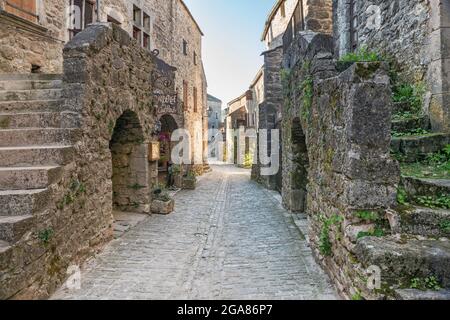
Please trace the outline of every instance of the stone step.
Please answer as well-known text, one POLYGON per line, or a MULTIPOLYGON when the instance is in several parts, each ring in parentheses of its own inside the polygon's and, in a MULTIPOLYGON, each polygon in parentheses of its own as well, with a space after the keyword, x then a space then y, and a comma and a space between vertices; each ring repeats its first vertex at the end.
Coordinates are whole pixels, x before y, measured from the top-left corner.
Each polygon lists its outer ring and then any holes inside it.
POLYGON ((36 128, 74 128, 78 127, 80 123, 79 114, 71 112, 33 112, 31 113, 0 113, 0 129, 36 128))
POLYGON ((411 177, 402 177, 402 184, 409 195, 414 197, 417 196, 431 196, 450 195, 450 179, 431 179, 411 177))
POLYGON ((0 147, 4 147, 42 145, 68 145, 75 141, 79 135, 80 131, 76 129, 42 128, 29 128, 25 129, 12 129, 0 130, 0 147))
POLYGON ((392 138, 391 148, 393 152, 399 154, 403 156, 405 162, 415 162, 424 159, 427 155, 431 153, 435 153, 442 150, 446 145, 450 144, 450 134, 439 133, 429 134, 430 135, 418 136, 392 138))
POLYGON ((62 89, 39 89, 35 90, 0 90, 0 101, 19 101, 40 100, 54 100, 62 98, 62 89))
POLYGON ((0 191, 0 216, 12 216, 31 215, 44 209, 46 205, 49 198, 49 189, 36 189, 34 190, 14 190, 0 191))
POLYGON ((439 301, 450 300, 450 290, 445 290, 433 291, 431 290, 423 291, 415 289, 399 289, 395 291, 395 297, 397 300, 401 300, 434 301, 439 301))
POLYGON ((440 209, 434 209, 422 207, 406 207, 397 209, 399 216, 399 222, 398 226, 393 227, 393 232, 414 235, 418 235, 426 237, 441 238, 445 237, 450 238, 450 210, 440 209))
POLYGON ((392 130, 396 132, 408 132, 414 129, 418 129, 429 130, 430 128, 430 122, 428 118, 429 117, 422 116, 424 117, 417 117, 409 119, 403 120, 393 120, 392 123, 392 130))
POLYGON ((25 233, 30 230, 34 220, 33 216, 29 215, 22 216, 0 216, 0 240, 5 241, 10 243, 14 243, 20 240, 25 233))
POLYGON ((8 74, 0 74, 0 81, 16 81, 18 80, 41 81, 63 80, 61 79, 63 78, 62 74, 50 74, 32 73, 16 74, 12 74, 6 73, 8 74))
POLYGON ((439 280, 441 287, 446 288, 450 288, 450 241, 426 240, 417 240, 399 241, 394 237, 366 237, 358 240, 355 250, 356 256, 365 269, 371 266, 377 266, 381 268, 382 272, 382 281, 390 285, 410 285, 413 278, 424 278, 434 276, 439 280))
POLYGON ((38 189, 46 188, 61 179, 62 171, 62 167, 49 166, 45 167, 6 167, 0 167, 0 191, 13 190, 38 189))
POLYGON ((24 90, 47 89, 62 89, 63 80, 28 80, 0 80, 0 90, 24 90))
POLYGON ((17 101, 14 102, 0 101, 0 113, 15 113, 38 112, 60 112, 63 110, 64 100, 47 100, 42 100, 17 101))
POLYGON ((0 162, 2 166, 16 167, 49 165, 54 166, 61 166, 69 164, 73 159, 76 150, 71 146, 68 145, 64 146, 55 146, 43 145, 41 146, 17 147, 8 147, 0 148, 0 162))

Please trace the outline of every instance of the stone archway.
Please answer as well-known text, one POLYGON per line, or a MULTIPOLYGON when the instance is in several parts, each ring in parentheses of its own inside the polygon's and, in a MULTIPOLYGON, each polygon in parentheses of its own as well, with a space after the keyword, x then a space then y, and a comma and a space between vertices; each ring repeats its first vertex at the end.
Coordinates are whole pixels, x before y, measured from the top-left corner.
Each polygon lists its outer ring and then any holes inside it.
POLYGON ((290 177, 291 190, 290 201, 290 210, 297 212, 305 212, 307 207, 307 192, 308 176, 309 160, 306 139, 300 120, 298 117, 293 119, 291 127, 291 133, 292 145, 291 149, 292 165, 292 173, 290 177))
POLYGON ((149 181, 148 177, 149 171, 147 160, 147 156, 148 147, 145 143, 144 133, 136 113, 127 109, 117 120, 110 143, 110 149, 112 157, 112 174, 113 196, 113 206, 114 210, 126 212, 145 213, 149 213, 149 202, 150 198, 149 181))
POLYGON ((171 160, 171 155, 174 144, 171 141, 171 137, 174 131, 178 129, 179 127, 174 117, 168 114, 166 114, 160 117, 161 127, 161 133, 159 134, 160 152, 160 159, 158 162, 158 180, 160 184, 166 184, 167 177, 169 165, 171 160))

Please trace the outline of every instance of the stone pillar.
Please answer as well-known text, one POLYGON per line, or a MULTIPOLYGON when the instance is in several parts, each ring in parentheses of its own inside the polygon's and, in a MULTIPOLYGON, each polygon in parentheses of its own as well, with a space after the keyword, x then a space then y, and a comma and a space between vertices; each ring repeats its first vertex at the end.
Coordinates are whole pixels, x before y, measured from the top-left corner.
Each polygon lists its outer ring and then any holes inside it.
POLYGON ((433 130, 437 132, 450 132, 450 2, 443 0, 431 0, 431 17, 430 21, 431 25, 430 46, 430 52, 432 60, 428 72, 427 79, 430 86, 432 95, 429 110, 430 118, 433 130))

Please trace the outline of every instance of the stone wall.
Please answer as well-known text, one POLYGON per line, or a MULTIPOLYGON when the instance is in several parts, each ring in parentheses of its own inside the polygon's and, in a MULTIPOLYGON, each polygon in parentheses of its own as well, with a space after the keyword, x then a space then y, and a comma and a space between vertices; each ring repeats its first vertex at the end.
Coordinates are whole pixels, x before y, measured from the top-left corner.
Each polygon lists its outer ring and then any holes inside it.
POLYGON ((0 73, 31 73, 33 64, 40 67, 40 72, 47 73, 62 73, 62 51, 65 39, 65 0, 39 0, 40 5, 37 13, 39 17, 37 23, 30 22, 10 14, 3 10, 5 7, 5 0, 0 0, 0 73))
POLYGON ((371 230, 375 227, 357 217, 360 211, 378 212, 383 218, 387 209, 396 204, 396 186, 399 181, 398 163, 390 159, 390 145, 391 93, 387 65, 383 63, 356 63, 342 73, 337 72, 333 52, 332 37, 308 32, 301 35, 291 46, 284 62, 285 67, 294 66, 285 71, 286 75, 284 81, 285 103, 283 111, 283 201, 286 207, 300 211, 306 209, 310 222, 310 243, 317 261, 325 268, 342 296, 348 298, 360 293, 366 298, 376 298, 383 295, 367 290, 365 271, 353 256, 358 232, 371 230))
POLYGON ((112 238, 113 206, 134 211, 149 212, 150 202, 150 179, 155 166, 147 160, 148 143, 154 139, 155 118, 153 104, 151 75, 156 59, 147 51, 141 48, 122 29, 106 24, 95 24, 76 36, 64 49, 64 112, 75 112, 79 114, 79 127, 72 152, 65 155, 67 159, 59 182, 50 186, 46 198, 35 204, 43 207, 42 214, 36 215, 36 222, 28 237, 20 241, 0 263, 1 273, 0 298, 47 298, 68 276, 68 267, 79 266, 112 238), (43 230, 51 230, 45 243, 39 235, 43 230))
MULTIPOLYGON (((424 111, 429 113, 434 131, 450 131, 450 111, 448 107, 448 86, 449 80, 447 62, 449 55, 447 48, 450 40, 449 22, 450 12, 450 6, 447 1, 435 0, 397 0, 389 1, 379 0, 373 1, 355 0, 355 13, 357 17, 357 30, 358 47, 365 46, 382 54, 391 61, 392 66, 399 75, 399 81, 412 84, 424 83, 428 86, 429 92, 424 102, 424 111)), ((344 0, 333 0, 334 18, 334 35, 336 42, 336 55, 341 56, 351 51, 350 44, 350 31, 349 2, 344 0)))

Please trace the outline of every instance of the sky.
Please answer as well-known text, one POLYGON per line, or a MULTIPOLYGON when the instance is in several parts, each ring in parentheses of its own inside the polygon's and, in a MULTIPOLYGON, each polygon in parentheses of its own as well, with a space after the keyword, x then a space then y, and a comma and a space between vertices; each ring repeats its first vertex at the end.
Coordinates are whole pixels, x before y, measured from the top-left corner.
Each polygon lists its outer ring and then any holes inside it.
POLYGON ((227 103, 245 92, 263 64, 263 59, 260 55, 265 49, 264 43, 260 41, 266 19, 276 0, 184 0, 206 36, 203 39, 202 57, 205 68, 208 84, 208 93, 222 100, 224 108, 227 103))

